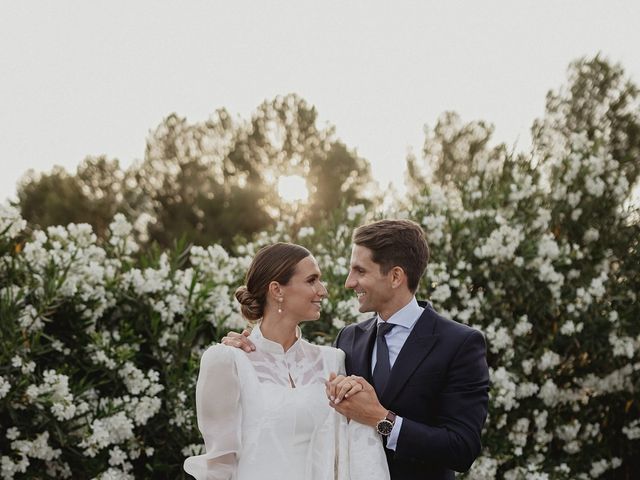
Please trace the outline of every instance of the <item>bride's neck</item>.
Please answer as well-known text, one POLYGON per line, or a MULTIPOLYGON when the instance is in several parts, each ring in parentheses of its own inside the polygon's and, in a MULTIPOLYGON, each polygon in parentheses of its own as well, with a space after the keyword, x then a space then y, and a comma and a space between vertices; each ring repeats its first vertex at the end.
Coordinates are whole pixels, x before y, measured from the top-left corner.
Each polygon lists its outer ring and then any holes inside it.
POLYGON ((275 318, 265 315, 260 324, 260 330, 263 337, 269 340, 280 344, 286 352, 296 341, 297 337, 296 335, 298 326, 296 322, 288 321, 283 318, 275 318))

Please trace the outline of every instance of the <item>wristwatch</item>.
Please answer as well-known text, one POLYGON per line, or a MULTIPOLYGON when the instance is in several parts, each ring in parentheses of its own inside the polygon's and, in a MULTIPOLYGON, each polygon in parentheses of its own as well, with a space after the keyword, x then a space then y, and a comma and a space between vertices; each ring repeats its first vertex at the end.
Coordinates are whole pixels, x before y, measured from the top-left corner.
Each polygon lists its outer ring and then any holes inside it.
POLYGON ((381 435, 386 437, 389 436, 392 430, 395 423, 396 418, 396 414, 389 410, 384 418, 377 422, 376 427, 377 432, 381 435))

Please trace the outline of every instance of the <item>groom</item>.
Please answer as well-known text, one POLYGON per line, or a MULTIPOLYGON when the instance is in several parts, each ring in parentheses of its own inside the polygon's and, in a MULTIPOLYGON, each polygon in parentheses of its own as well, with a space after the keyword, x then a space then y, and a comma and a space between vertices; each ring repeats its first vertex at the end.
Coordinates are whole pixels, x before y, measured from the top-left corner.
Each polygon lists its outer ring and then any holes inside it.
POLYGON ((481 449, 480 435, 487 415, 489 378, 484 339, 480 332, 442 317, 426 302, 418 302, 414 295, 427 264, 429 253, 426 240, 420 225, 404 220, 382 220, 358 228, 354 231, 350 271, 344 287, 354 290, 358 299, 360 312, 375 312, 375 316, 363 322, 347 326, 337 335, 336 346, 346 352, 346 370, 350 377, 332 376, 326 390, 333 407, 348 418, 376 427, 383 439, 392 480, 429 479, 454 479, 454 470, 461 472, 469 469, 481 449), (357 394, 343 397, 349 391, 357 394))
MULTIPOLYGON (((484 338, 480 332, 442 317, 426 302, 418 302, 414 295, 428 262, 429 252, 424 233, 417 223, 405 220, 382 220, 358 228, 354 231, 350 271, 344 287, 354 290, 358 299, 360 312, 372 312, 376 315, 363 322, 347 326, 337 335, 336 346, 346 352, 347 377, 332 375, 327 384, 327 393, 332 405, 338 412, 361 423, 375 427, 382 437, 392 480, 433 479, 454 479, 454 471, 467 471, 481 450, 480 434, 487 415, 489 379, 484 338)), ((249 348, 246 337, 231 333, 222 342, 233 346, 249 348)))

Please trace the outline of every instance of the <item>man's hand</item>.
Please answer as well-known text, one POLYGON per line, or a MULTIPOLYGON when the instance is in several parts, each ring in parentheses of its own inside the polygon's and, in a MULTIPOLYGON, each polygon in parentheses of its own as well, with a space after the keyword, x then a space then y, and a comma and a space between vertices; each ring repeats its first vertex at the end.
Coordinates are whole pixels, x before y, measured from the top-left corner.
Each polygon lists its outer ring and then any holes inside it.
POLYGON ((374 426, 387 415, 388 410, 379 403, 375 390, 364 378, 356 376, 335 376, 332 374, 327 385, 327 390, 330 401, 330 406, 343 415, 360 423, 367 425, 374 426), (350 386, 353 382, 357 383, 360 387, 350 386), (343 398, 340 398, 340 392, 344 392, 343 398), (333 395, 334 400, 330 400, 333 395))
POLYGON ((247 337, 250 335, 251 331, 245 328, 241 334, 234 332, 228 332, 226 336, 221 339, 221 341, 224 345, 231 346, 236 348, 240 348, 246 352, 250 352, 255 351, 255 346, 247 337))

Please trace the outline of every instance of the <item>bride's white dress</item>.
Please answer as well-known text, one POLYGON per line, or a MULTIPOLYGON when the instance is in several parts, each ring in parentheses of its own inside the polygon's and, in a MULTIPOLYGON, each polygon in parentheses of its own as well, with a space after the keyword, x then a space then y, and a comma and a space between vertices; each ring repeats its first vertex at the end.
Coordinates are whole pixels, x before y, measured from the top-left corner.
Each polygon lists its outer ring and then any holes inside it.
POLYGON ((235 348, 219 345, 212 346, 203 354, 196 392, 198 426, 204 438, 206 454, 187 458, 184 464, 185 471, 200 480, 389 480, 389 474, 381 441, 374 428, 347 420, 331 408, 326 397, 324 383, 330 372, 344 373, 344 352, 333 348, 313 345, 300 338, 285 353, 281 345, 263 338, 258 325, 249 336, 257 350, 250 353, 235 348))

